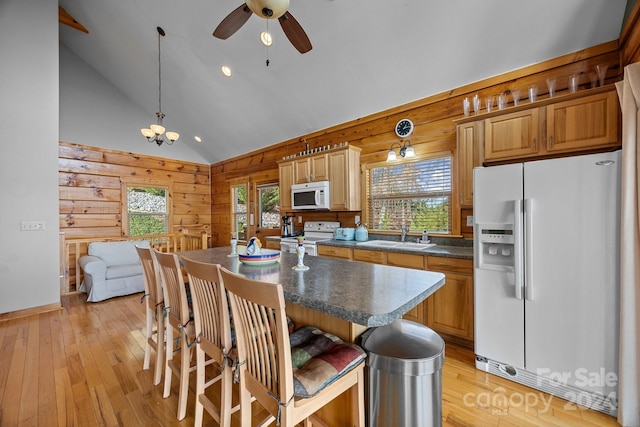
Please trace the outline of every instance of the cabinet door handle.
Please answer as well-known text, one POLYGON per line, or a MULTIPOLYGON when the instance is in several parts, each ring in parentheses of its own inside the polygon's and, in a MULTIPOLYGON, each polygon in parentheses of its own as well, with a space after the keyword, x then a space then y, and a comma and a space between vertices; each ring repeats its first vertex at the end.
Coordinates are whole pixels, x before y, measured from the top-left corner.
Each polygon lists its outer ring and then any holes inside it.
POLYGON ((549 148, 552 148, 554 144, 553 141, 553 135, 550 135, 549 138, 549 148))
POLYGON ((537 142, 536 138, 533 138, 532 143, 532 149, 533 151, 537 151, 537 142))

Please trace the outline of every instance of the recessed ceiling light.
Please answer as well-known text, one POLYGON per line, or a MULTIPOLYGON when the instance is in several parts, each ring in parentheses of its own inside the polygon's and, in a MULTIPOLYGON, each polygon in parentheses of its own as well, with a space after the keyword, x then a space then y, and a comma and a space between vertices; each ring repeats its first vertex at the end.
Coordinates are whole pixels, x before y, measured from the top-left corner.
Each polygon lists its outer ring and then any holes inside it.
POLYGON ((265 31, 261 33, 260 38, 263 44, 267 46, 271 46, 272 44, 272 39, 271 34, 265 31))
POLYGON ((225 65, 224 64, 221 68, 221 72, 226 76, 229 77, 232 75, 231 68, 225 65))
POLYGON ((199 143, 203 141, 202 140, 199 136, 194 136, 194 140, 199 143))

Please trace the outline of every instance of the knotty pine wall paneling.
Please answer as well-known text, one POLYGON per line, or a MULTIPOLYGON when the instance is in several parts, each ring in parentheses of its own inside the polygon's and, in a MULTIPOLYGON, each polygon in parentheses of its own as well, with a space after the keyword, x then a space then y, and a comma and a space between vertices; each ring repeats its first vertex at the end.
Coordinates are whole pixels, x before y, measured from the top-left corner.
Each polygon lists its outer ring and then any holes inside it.
MULTIPOLYGON (((608 63, 607 84, 621 79, 620 55, 617 40, 473 83, 368 116, 315 132, 211 165, 212 203, 212 246, 227 246, 230 229, 229 204, 229 179, 277 170, 278 166, 276 162, 284 156, 303 151, 308 143, 310 148, 338 144, 344 141, 361 148, 361 165, 384 161, 391 144, 399 140, 393 130, 398 120, 406 117, 412 120, 415 126, 414 132, 409 138, 417 154, 445 151, 451 151, 454 159, 454 176, 457 176, 456 164, 457 152, 456 128, 453 120, 463 117, 462 102, 465 97, 471 97, 477 92, 482 99, 516 88, 521 88, 521 102, 526 103, 527 88, 535 83, 539 89, 539 100, 548 96, 545 81, 549 76, 557 79, 557 93, 567 90, 569 75, 576 73, 581 73, 580 90, 587 88, 590 82, 588 75, 599 64, 608 63), (224 238, 219 239, 215 237, 216 232, 224 238)), ((361 212, 297 212, 295 227, 299 227, 297 217, 302 216, 304 220, 339 220, 343 226, 354 226, 354 217, 361 212)), ((472 229, 463 224, 461 219, 472 213, 467 209, 462 210, 458 202, 457 188, 454 190, 453 234, 471 237, 472 229)))
POLYGON ((167 186, 171 188, 170 213, 171 233, 187 231, 193 234, 211 230, 211 185, 209 165, 174 160, 166 158, 142 156, 136 154, 60 142, 59 147, 59 219, 60 231, 64 233, 66 239, 81 238, 122 236, 125 232, 122 215, 122 204, 125 200, 122 190, 123 184, 133 182, 145 184, 167 186))

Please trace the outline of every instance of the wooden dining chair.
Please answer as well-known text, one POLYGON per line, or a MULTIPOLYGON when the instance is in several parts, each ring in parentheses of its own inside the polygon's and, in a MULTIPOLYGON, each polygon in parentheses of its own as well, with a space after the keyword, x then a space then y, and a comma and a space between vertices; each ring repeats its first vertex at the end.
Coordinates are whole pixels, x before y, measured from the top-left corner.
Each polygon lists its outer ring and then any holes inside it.
POLYGON ((237 340, 238 360, 237 367, 240 385, 241 427, 250 426, 252 418, 250 400, 252 395, 271 415, 260 425, 266 425, 276 420, 276 425, 292 427, 304 420, 307 426, 315 421, 326 425, 313 414, 345 391, 351 390, 353 406, 350 414, 355 426, 364 426, 364 351, 354 344, 343 342, 338 338, 313 327, 298 328, 289 336, 282 285, 252 280, 220 267, 221 277, 229 298, 237 340))
POLYGON ((191 349, 195 336, 184 277, 181 268, 178 256, 174 253, 163 253, 153 249, 152 254, 156 263, 162 283, 165 305, 164 311, 166 324, 166 347, 163 397, 168 397, 171 392, 171 386, 173 373, 179 378, 179 389, 177 419, 181 420, 185 417, 187 404, 189 384, 189 373, 196 370, 196 365, 191 365, 192 354, 191 349), (180 366, 173 361, 174 354, 180 352, 180 366))
POLYGON ((147 371, 150 367, 151 349, 156 353, 153 384, 156 385, 160 383, 162 376, 163 360, 165 349, 165 324, 163 315, 164 303, 164 298, 160 280, 157 273, 154 260, 150 248, 146 247, 135 246, 142 265, 145 290, 145 294, 143 298, 146 309, 146 329, 145 334, 146 340, 143 369, 147 371))
POLYGON ((230 427, 232 413, 240 409, 240 404, 235 405, 232 409, 232 392, 234 357, 235 350, 232 342, 231 323, 226 293, 220 279, 218 265, 199 262, 183 258, 183 266, 188 275, 189 286, 191 293, 195 326, 196 342, 196 363, 197 369, 195 419, 195 426, 201 426, 203 422, 203 409, 207 410, 220 427, 230 427), (219 381, 220 383, 220 401, 217 406, 205 393, 206 389, 219 381), (217 369, 211 379, 211 368, 208 380, 206 367, 211 364, 215 364, 217 369))

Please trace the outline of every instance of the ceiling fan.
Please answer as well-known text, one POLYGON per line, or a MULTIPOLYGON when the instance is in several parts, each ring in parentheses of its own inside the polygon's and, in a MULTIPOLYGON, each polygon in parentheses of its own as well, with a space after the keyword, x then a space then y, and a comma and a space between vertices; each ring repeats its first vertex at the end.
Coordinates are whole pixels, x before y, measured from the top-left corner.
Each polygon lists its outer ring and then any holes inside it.
POLYGON ((224 18, 214 31, 213 36, 220 39, 226 39, 238 31, 253 13, 265 19, 278 19, 279 22, 285 34, 294 47, 303 54, 313 49, 311 43, 303 28, 288 10, 289 4, 289 0, 247 0, 245 4, 241 5, 224 18))

